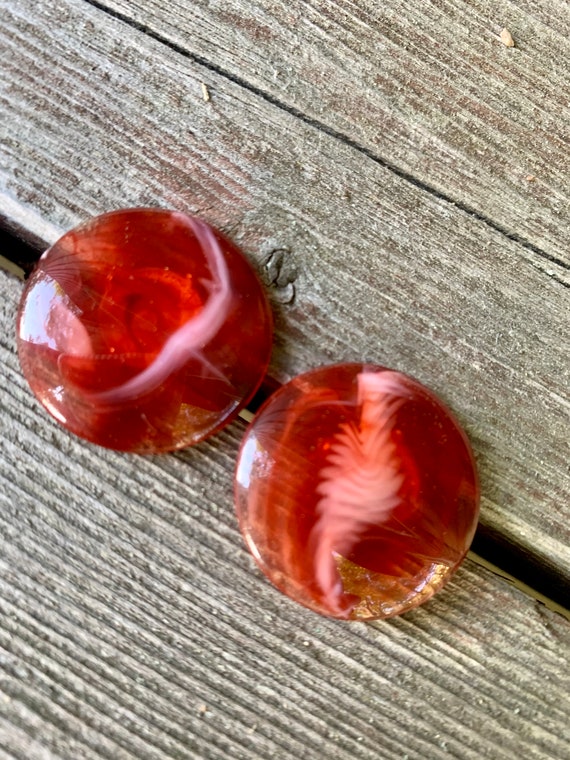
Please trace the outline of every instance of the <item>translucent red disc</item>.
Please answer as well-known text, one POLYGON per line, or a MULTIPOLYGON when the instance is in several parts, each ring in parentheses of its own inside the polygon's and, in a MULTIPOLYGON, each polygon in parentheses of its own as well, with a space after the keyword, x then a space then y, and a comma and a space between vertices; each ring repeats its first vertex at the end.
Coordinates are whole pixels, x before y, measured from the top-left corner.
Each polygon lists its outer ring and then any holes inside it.
POLYGON ((18 317, 18 351, 23 371, 35 395, 50 413, 70 431, 101 446, 140 453, 173 450, 197 442, 229 422, 256 391, 266 371, 271 349, 272 321, 267 299, 255 272, 238 249, 202 221, 177 212, 155 209, 131 209, 101 215, 67 233, 42 256, 24 291, 18 317))
POLYGON ((236 506, 241 529, 252 554, 268 578, 290 598, 322 614, 343 619, 375 619, 399 614, 427 600, 444 584, 465 556, 474 534, 478 516, 479 488, 474 460, 467 439, 448 409, 426 388, 408 376, 383 368, 360 363, 325 367, 295 378, 272 396, 253 421, 241 446, 236 473, 236 506))

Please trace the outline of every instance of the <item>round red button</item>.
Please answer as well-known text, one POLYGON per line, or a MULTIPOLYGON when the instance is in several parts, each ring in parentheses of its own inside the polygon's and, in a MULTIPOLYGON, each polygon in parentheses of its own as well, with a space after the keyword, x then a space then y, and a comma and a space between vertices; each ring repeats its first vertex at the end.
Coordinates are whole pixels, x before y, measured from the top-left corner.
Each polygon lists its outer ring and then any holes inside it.
POLYGON ((266 371, 271 349, 272 319, 265 293, 253 269, 237 248, 203 222, 178 212, 155 209, 133 209, 113 212, 95 218, 67 233, 42 256, 24 291, 18 317, 18 351, 23 371, 35 395, 51 414, 73 433, 97 444, 119 450, 146 453, 172 450, 195 443, 230 421, 255 393, 266 371))
POLYGON ((337 618, 366 620, 397 615, 429 599, 445 583, 464 557, 473 538, 478 516, 479 491, 475 464, 468 441, 448 409, 426 388, 405 374, 367 364, 345 364, 318 369, 298 377, 282 387, 264 405, 247 432, 240 451, 236 474, 236 505, 239 522, 248 547, 267 577, 288 596, 317 612, 337 618))

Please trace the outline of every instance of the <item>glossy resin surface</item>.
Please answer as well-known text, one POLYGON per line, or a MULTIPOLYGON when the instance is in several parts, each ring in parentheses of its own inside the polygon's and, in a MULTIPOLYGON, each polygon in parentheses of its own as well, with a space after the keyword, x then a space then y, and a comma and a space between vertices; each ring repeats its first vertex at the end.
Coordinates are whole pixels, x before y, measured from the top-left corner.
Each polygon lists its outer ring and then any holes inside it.
POLYGON ((155 209, 132 209, 101 215, 67 233, 42 256, 23 293, 18 319, 18 348, 22 369, 35 395, 51 414, 73 433, 102 446, 141 453, 172 450, 197 442, 232 419, 254 393, 265 374, 271 350, 272 321, 267 299, 254 270, 237 248, 203 222, 178 212, 155 209))
POLYGON ((251 552, 269 579, 289 597, 322 614, 345 619, 372 619, 397 615, 429 599, 447 580, 465 556, 477 526, 479 494, 476 470, 468 440, 447 408, 426 388, 406 375, 371 365, 349 364, 322 368, 295 378, 271 397, 251 424, 241 447, 236 474, 236 506, 241 529, 251 552))

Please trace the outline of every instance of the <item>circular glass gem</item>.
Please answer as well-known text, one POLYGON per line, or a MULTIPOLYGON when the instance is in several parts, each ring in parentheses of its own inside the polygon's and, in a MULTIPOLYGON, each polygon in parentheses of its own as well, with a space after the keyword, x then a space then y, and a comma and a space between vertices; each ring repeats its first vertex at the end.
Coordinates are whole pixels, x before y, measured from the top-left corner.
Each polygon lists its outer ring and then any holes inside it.
POLYGON ((156 209, 129 209, 101 215, 67 233, 43 255, 25 287, 20 306, 17 329, 19 357, 24 374, 38 400, 66 428, 77 435, 102 446, 125 451, 148 453, 174 450, 197 442, 229 422, 255 393, 266 371, 272 344, 272 318, 265 292, 250 264, 233 244, 200 220, 178 212, 156 209))
POLYGON ((449 410, 423 385, 402 373, 366 364, 345 364, 321 368, 300 376, 280 388, 261 409, 248 430, 240 450, 236 474, 236 509, 244 539, 261 569, 278 588, 294 600, 319 613, 341 619, 369 620, 400 614, 426 601, 443 585, 464 558, 474 534, 478 516, 479 490, 475 464, 468 440, 449 410))

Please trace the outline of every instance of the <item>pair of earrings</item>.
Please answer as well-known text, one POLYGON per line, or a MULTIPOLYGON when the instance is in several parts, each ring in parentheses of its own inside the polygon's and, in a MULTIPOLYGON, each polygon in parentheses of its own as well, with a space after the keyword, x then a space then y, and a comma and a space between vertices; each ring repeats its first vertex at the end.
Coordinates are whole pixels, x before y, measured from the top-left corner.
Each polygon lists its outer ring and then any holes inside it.
MULTIPOLYGON (((246 543, 264 573, 285 594, 317 612, 337 618, 367 620, 397 615, 429 599, 445 582, 464 558, 477 525, 479 495, 476 468, 467 438, 447 408, 423 385, 401 373, 374 365, 353 363, 320 368, 293 379, 270 397, 249 426, 238 456, 235 485, 237 515, 246 543)), ((18 313, 18 349, 22 369, 37 399, 64 427, 81 437, 107 448, 138 453, 164 452, 194 444, 229 423, 254 396, 267 370, 272 345, 272 317, 266 294, 250 264, 235 246, 201 220, 177 212, 154 209, 132 209, 101 215, 67 233, 43 255, 27 283, 18 313)))

